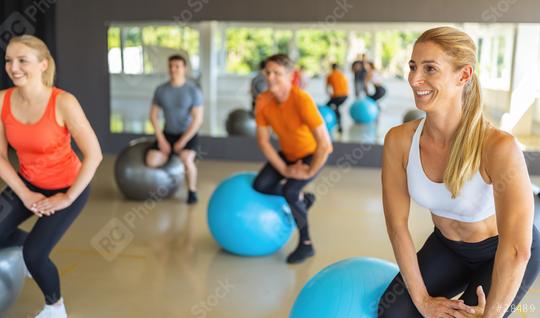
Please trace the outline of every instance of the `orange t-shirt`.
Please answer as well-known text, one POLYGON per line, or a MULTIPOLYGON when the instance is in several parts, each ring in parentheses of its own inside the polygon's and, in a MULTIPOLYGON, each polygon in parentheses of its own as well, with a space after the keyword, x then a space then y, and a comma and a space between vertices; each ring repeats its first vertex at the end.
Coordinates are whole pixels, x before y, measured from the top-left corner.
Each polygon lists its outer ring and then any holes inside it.
POLYGON ((71 147, 71 136, 67 128, 59 126, 56 120, 56 97, 63 91, 53 87, 51 96, 42 117, 36 123, 25 124, 17 120, 12 114, 10 99, 14 89, 7 90, 4 96, 1 117, 7 141, 16 151, 19 162, 19 173, 32 184, 43 189, 59 189, 71 186, 78 175, 81 163, 71 147))
POLYGON ((256 122, 258 126, 270 126, 277 135, 281 149, 287 159, 291 161, 295 161, 301 158, 314 153, 317 147, 317 143, 311 131, 324 123, 315 103, 309 94, 297 87, 293 86, 286 101, 280 104, 269 91, 265 91, 258 96, 256 103, 256 122))
POLYGON ((343 73, 338 70, 334 70, 328 75, 327 80, 327 84, 331 86, 332 88, 332 97, 337 97, 348 96, 348 83, 347 79, 343 73))

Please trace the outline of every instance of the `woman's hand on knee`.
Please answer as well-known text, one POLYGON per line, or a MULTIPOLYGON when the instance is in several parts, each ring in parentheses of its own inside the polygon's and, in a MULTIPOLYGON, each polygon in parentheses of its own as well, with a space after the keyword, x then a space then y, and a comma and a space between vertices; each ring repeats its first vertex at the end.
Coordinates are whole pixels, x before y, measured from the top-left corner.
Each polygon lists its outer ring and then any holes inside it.
POLYGON ((21 197, 21 201, 22 201, 26 208, 38 216, 41 216, 40 210, 39 212, 36 207, 36 203, 46 198, 43 194, 36 192, 30 191, 29 189, 28 193, 21 197))
POLYGON ((34 204, 37 211, 43 215, 48 216, 53 215, 56 211, 64 209, 68 207, 72 204, 71 198, 65 193, 59 192, 50 197, 46 197, 38 202, 34 204))
MULTIPOLYGON (((430 318, 452 318, 461 317, 456 315, 464 314, 466 313, 470 315, 474 313, 471 307, 465 305, 462 300, 451 300, 444 297, 435 297, 427 296, 421 303, 417 305, 417 309, 419 310, 423 317, 430 318)), ((466 317, 471 317, 469 316, 463 316, 466 317)))
POLYGON ((470 309, 468 310, 458 310, 458 312, 454 314, 454 318, 474 318, 478 317, 479 318, 483 316, 485 308, 486 302, 486 297, 484 292, 482 286, 478 286, 476 291, 478 298, 478 305, 476 306, 466 306, 470 309))

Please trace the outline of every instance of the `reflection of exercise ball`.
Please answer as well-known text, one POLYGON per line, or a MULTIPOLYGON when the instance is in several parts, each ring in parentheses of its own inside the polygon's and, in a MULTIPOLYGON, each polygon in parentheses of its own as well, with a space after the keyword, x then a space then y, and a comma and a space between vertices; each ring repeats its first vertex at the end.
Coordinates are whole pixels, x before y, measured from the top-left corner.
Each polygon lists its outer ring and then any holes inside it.
POLYGON ((162 167, 158 168, 151 168, 145 165, 145 155, 154 142, 154 139, 144 138, 133 140, 118 156, 115 163, 115 177, 117 185, 123 194, 129 199, 137 200, 156 199, 160 199, 170 197, 178 190, 182 183, 184 171, 183 166, 178 156, 171 156, 170 160, 162 167))
POLYGON ((337 118, 335 113, 329 106, 325 105, 318 105, 318 109, 326 125, 328 131, 331 133, 336 126, 337 124, 337 118))
POLYGON ((425 117, 425 112, 422 111, 417 109, 411 109, 406 112, 403 118, 403 123, 420 119, 425 117))
MULTIPOLYGON (((206 287, 208 291, 216 291, 215 295, 224 295, 223 298, 214 297, 208 298, 208 303, 217 303, 220 317, 282 317, 283 305, 290 299, 294 297, 296 278, 296 270, 284 263, 281 257, 249 258, 248 259, 234 256, 221 251, 214 256, 208 269, 206 287)), ((203 305, 195 309, 204 309, 203 305)), ((198 314, 193 310, 191 314, 198 314)))
POLYGON ((226 122, 226 129, 229 135, 234 136, 236 135, 241 136, 249 136, 254 137, 256 134, 256 125, 255 120, 249 111, 244 109, 237 109, 230 112, 228 116, 226 122))
POLYGON ((365 124, 370 123, 376 120, 377 116, 378 116, 379 110, 375 101, 369 97, 365 97, 365 98, 355 101, 351 106, 349 111, 351 116, 355 122, 361 124, 365 124))
POLYGON ((292 233, 295 224, 288 205, 283 197, 263 194, 254 190, 252 186, 256 174, 249 172, 236 174, 222 181, 212 194, 208 206, 208 224, 212 235, 219 245, 229 252, 245 256, 260 256, 274 253, 287 243, 292 233))
POLYGON ((25 275, 25 267, 21 249, 20 247, 11 247, 0 250, 0 314, 4 314, 15 301, 21 292, 23 286, 25 275))
POLYGON ((377 311, 379 300, 391 281, 399 271, 396 265, 380 259, 357 257, 338 262, 327 267, 314 276, 303 288, 296 300, 291 311, 290 318, 309 318, 313 317, 324 318, 355 318, 359 317, 366 318, 377 317, 377 311))
MULTIPOLYGON (((177 201, 169 201, 167 202, 161 202, 151 209, 147 210, 152 212, 147 214, 142 218, 138 217, 130 225, 131 229, 135 236, 134 242, 139 242, 153 246, 160 246, 164 248, 167 246, 167 242, 172 242, 178 239, 185 230, 188 225, 188 212, 183 209, 179 209, 177 201)), ((123 219, 127 224, 127 215, 123 219)), ((137 207, 132 208, 137 210, 137 207)))
POLYGON ((354 142, 358 142, 368 144, 373 144, 378 142, 377 137, 378 137, 377 124, 373 122, 369 124, 357 125, 353 125, 348 128, 349 141, 354 142))

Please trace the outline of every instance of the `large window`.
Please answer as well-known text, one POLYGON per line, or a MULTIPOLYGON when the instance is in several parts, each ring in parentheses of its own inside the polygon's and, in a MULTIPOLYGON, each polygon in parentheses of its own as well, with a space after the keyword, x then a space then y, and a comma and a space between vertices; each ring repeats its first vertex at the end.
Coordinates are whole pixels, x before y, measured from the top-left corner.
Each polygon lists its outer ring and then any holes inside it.
POLYGON ((380 54, 379 58, 380 65, 379 65, 383 72, 404 78, 408 75, 408 62, 410 58, 413 46, 415 41, 419 36, 421 32, 403 31, 392 30, 390 31, 381 31, 376 33, 377 39, 380 44, 380 54))
POLYGON ((257 28, 231 27, 226 30, 226 72, 234 74, 247 74, 257 70, 260 62, 269 56, 276 53, 282 53, 289 54, 289 46, 293 36, 292 31, 274 30, 270 28, 257 28))
POLYGON ((297 64, 305 69, 307 74, 313 75, 318 74, 325 74, 328 70, 331 63, 337 63, 344 66, 347 55, 347 33, 344 31, 333 31, 304 29, 297 31, 297 39, 298 55, 297 64))
POLYGON ((473 33, 476 38, 478 63, 479 61, 478 73, 483 87, 491 89, 509 90, 510 86, 511 69, 513 52, 513 40, 514 36, 513 31, 514 27, 510 24, 505 26, 498 26, 489 30, 487 27, 477 26, 480 31, 473 33))
POLYGON ((183 54, 189 61, 191 70, 197 75, 199 71, 199 32, 191 27, 181 27, 174 25, 164 25, 160 26, 113 26, 108 29, 108 40, 109 50, 108 54, 109 64, 109 72, 113 74, 161 74, 167 72, 167 57, 173 54, 183 54))
POLYGON ((111 102, 110 131, 116 133, 153 133, 153 128, 149 121, 148 114, 154 89, 167 79, 168 65, 168 57, 174 54, 179 54, 184 56, 188 62, 188 76, 198 80, 200 69, 199 55, 199 33, 195 28, 188 26, 181 26, 173 24, 149 25, 142 24, 138 25, 119 24, 111 26, 108 30, 108 50, 109 71, 111 75, 111 102))

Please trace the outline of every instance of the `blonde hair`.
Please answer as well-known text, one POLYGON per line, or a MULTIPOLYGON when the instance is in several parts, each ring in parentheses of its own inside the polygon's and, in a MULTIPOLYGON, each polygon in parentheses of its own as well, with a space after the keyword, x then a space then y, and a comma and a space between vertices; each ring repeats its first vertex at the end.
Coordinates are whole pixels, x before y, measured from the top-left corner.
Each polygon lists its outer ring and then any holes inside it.
POLYGON ((37 51, 37 57, 40 62, 45 59, 48 61, 48 65, 47 69, 43 72, 42 77, 42 81, 45 86, 52 87, 54 83, 55 73, 56 69, 54 60, 46 44, 40 39, 34 36, 30 35, 23 35, 21 36, 13 37, 9 42, 8 46, 15 43, 19 43, 37 51))
POLYGON ((463 31, 450 27, 438 27, 426 31, 417 39, 415 44, 429 42, 436 44, 442 48, 451 59, 455 72, 468 65, 473 66, 473 76, 464 88, 462 98, 462 117, 451 146, 449 161, 444 173, 444 182, 454 198, 458 195, 464 184, 470 178, 479 170, 484 142, 489 125, 483 114, 483 108, 480 83, 474 71, 476 64, 476 46, 472 39, 463 31))

